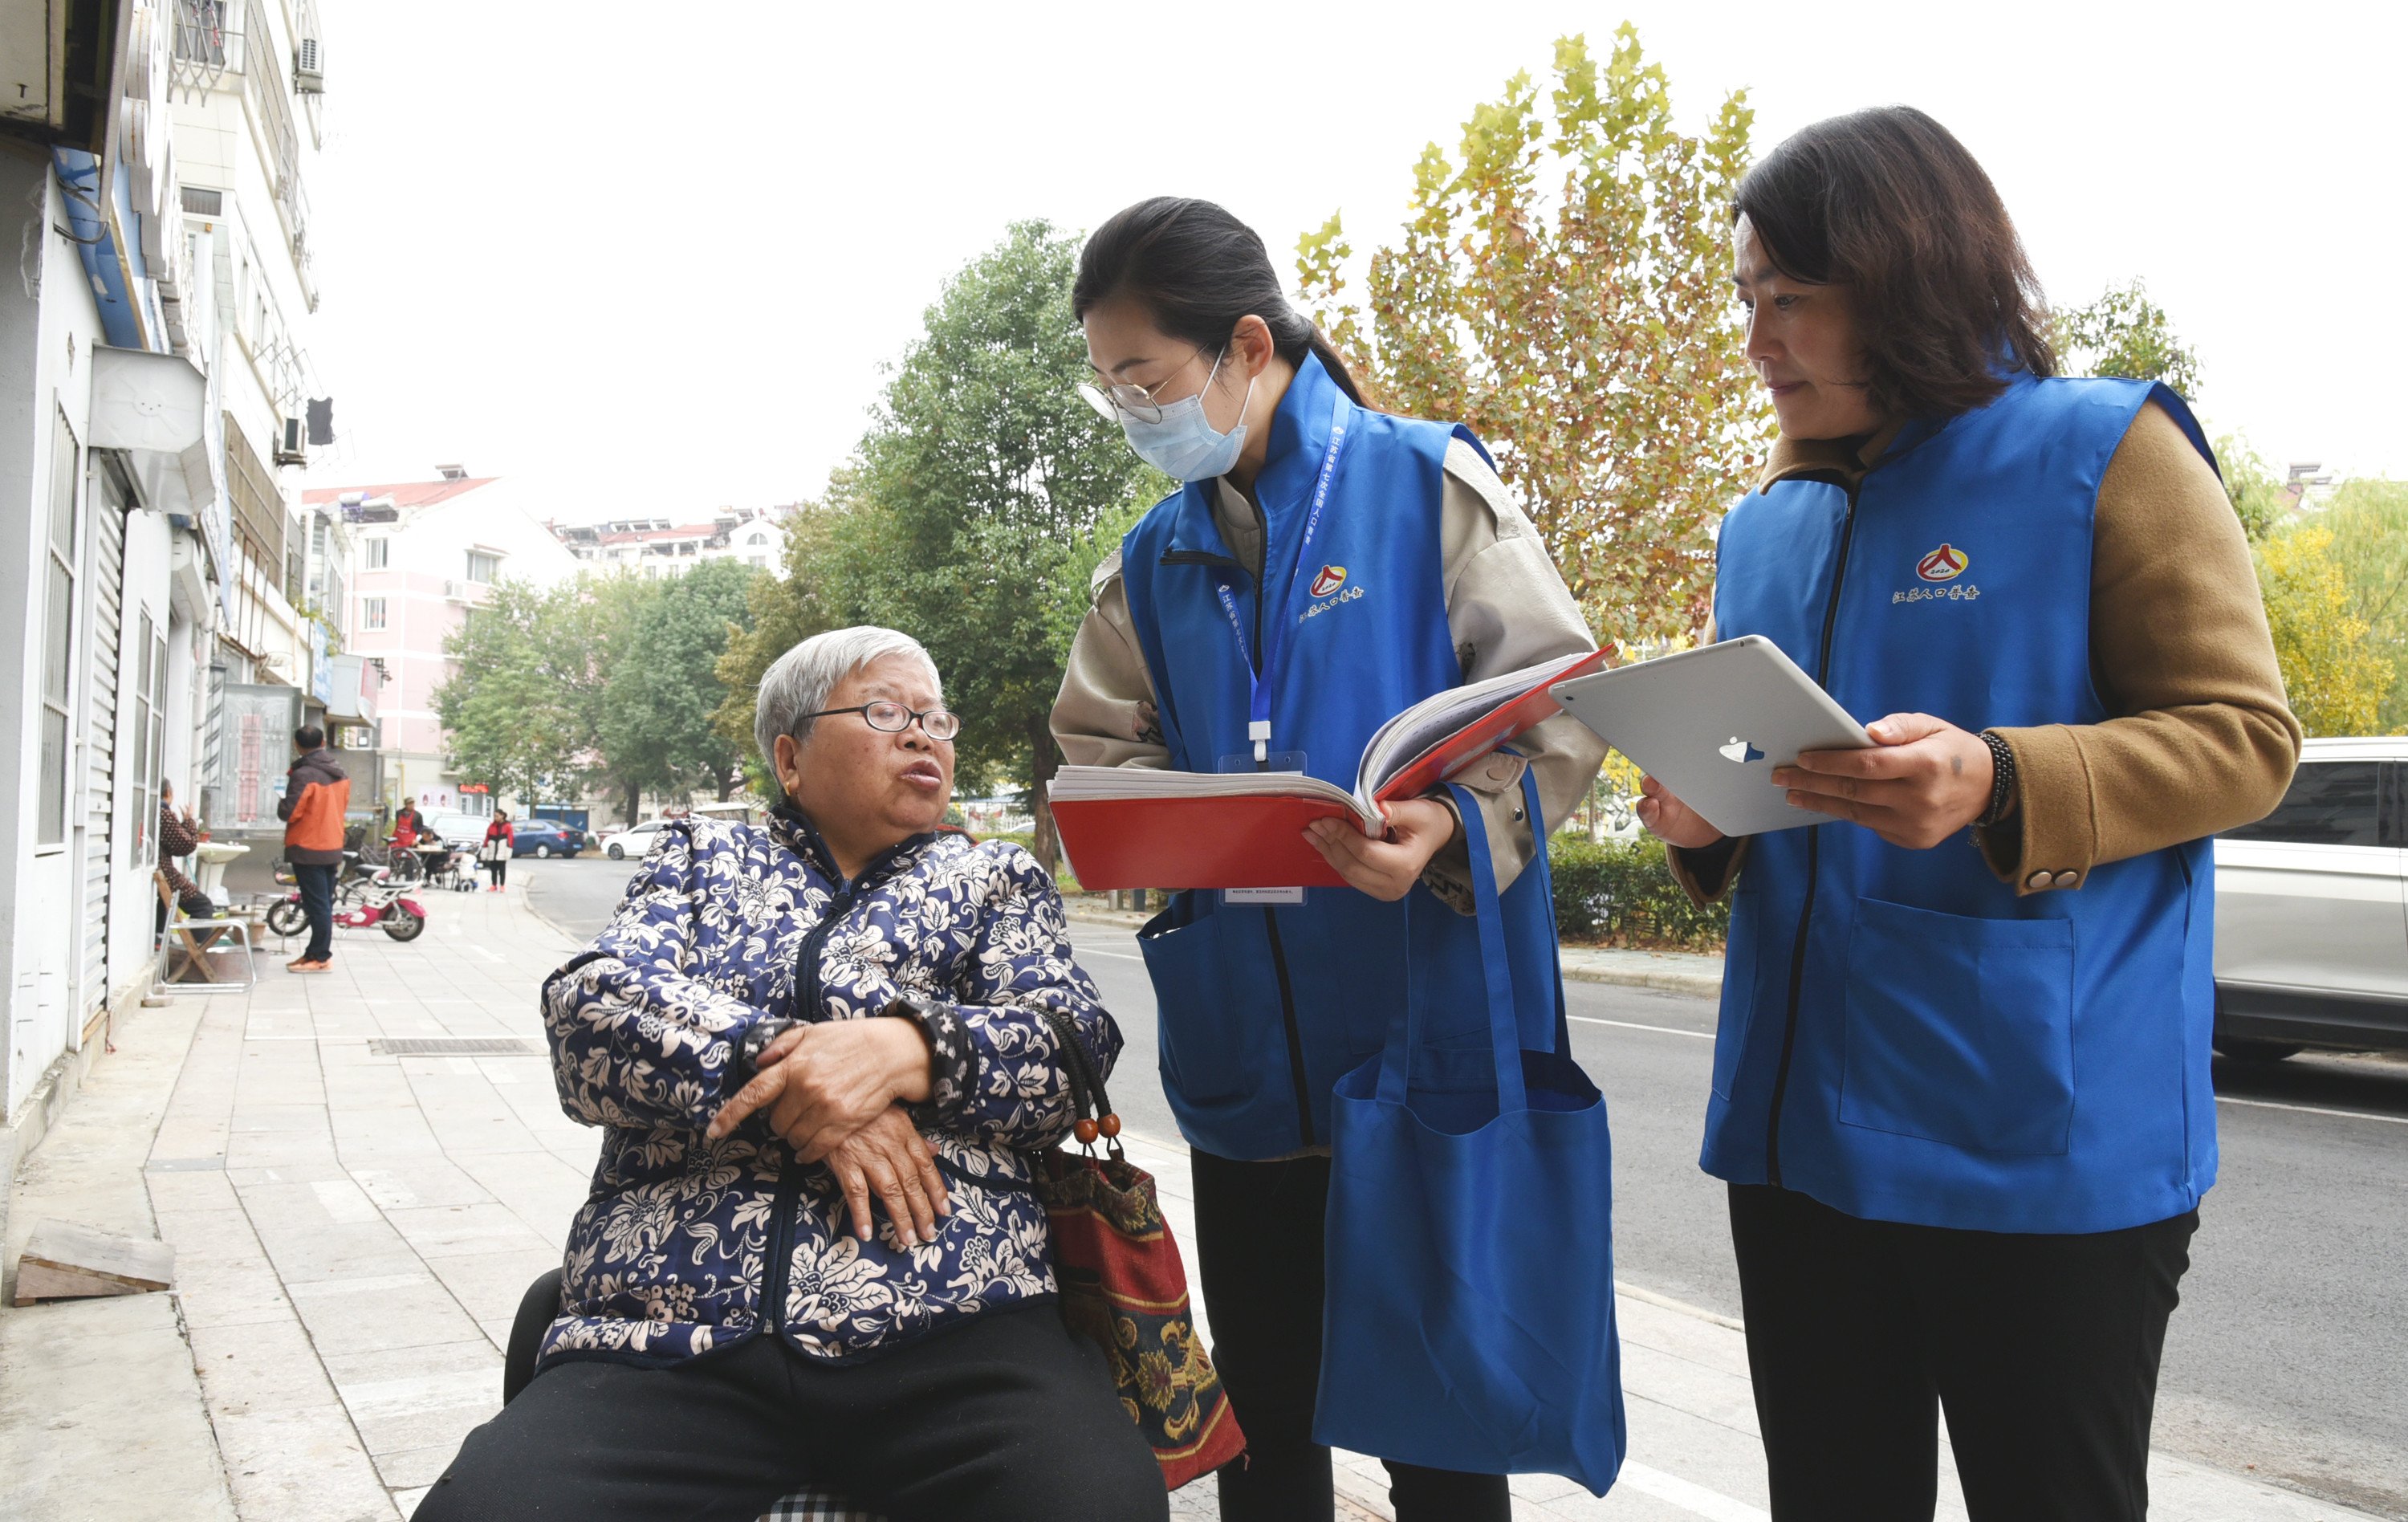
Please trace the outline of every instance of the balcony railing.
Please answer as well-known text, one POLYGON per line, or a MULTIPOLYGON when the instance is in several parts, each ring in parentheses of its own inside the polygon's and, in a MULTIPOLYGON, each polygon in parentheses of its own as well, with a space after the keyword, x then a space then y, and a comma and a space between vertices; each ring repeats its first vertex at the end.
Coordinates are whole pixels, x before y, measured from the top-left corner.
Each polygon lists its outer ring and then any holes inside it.
POLYGON ((243 36, 235 21, 234 7, 237 0, 173 0, 173 35, 170 87, 184 92, 188 97, 205 96, 211 90, 222 88, 225 74, 243 72, 243 36))

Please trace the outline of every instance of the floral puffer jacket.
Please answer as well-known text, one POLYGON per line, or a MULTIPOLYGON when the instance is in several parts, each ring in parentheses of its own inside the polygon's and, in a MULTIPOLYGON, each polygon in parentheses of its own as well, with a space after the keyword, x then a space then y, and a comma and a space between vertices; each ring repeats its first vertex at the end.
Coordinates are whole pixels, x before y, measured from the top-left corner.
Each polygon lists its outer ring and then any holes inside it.
POLYGON ((544 1337, 541 1363, 581 1357, 669 1363, 752 1335, 772 1303, 777 1329, 802 1354, 832 1362, 860 1357, 968 1314, 1048 1298, 1054 1289, 1046 1215, 1028 1189, 1028 1155, 1058 1140, 1072 1119, 1049 1010, 1068 1016, 1101 1064, 1115 1060, 1122 1040, 1088 976, 1073 963, 1059 897, 1050 877, 1019 847, 945 835, 917 836, 883 854, 849 883, 801 816, 780 812, 764 827, 693 819, 665 827, 608 929, 546 982, 542 997, 561 1101, 571 1117, 608 1128, 591 1191, 566 1242, 564 1310, 544 1337), (716 1143, 702 1134, 715 1109, 741 1084, 731 1069, 745 1027, 770 1016, 814 1020, 880 1017, 908 994, 932 1042, 934 1093, 914 1114, 936 1146, 953 1204, 935 1244, 901 1245, 881 1210, 875 1240, 855 1238, 828 1169, 801 1163, 757 1114, 716 1143))

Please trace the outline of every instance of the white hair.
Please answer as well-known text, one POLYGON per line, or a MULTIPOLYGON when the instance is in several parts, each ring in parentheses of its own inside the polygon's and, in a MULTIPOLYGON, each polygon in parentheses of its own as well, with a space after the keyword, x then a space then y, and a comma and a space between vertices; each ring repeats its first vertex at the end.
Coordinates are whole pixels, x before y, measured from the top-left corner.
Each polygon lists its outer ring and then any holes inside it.
POLYGON ((843 680, 881 658, 896 655, 912 657, 926 667, 932 678, 939 677, 934 662, 918 640, 896 630, 872 625, 863 625, 822 632, 787 650, 762 676, 756 699, 755 739, 774 785, 783 790, 776 773, 775 740, 783 734, 803 740, 814 721, 802 716, 825 709, 829 695, 843 680))

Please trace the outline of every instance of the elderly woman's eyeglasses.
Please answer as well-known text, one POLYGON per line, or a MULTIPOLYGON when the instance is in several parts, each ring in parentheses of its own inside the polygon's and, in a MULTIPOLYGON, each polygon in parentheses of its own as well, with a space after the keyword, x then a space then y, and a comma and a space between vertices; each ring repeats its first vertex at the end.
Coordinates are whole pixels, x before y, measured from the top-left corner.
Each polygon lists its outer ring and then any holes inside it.
POLYGON ((953 712, 940 708, 924 711, 911 711, 901 703, 890 700, 878 700, 864 705, 823 711, 802 715, 803 719, 858 713, 871 728, 887 733, 902 733, 916 721, 929 739, 944 742, 952 741, 959 732, 960 721, 953 712))

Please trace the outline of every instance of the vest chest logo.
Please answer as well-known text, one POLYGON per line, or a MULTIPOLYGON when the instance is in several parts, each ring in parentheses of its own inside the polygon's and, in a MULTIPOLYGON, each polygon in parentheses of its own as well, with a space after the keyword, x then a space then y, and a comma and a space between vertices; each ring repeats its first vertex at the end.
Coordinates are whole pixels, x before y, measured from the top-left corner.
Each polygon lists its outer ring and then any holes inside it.
POLYGON ((1365 596, 1364 589, 1360 584, 1349 584, 1349 571, 1344 566, 1325 565, 1310 584, 1308 592, 1313 600, 1296 616, 1298 625, 1349 603, 1358 601, 1365 596))
POLYGON ((1944 541, 1939 548, 1921 559, 1915 567, 1916 575, 1925 582, 1945 582, 1953 580, 1969 567, 1969 556, 1944 541))
POLYGON ((1978 599, 1983 594, 1977 585, 1959 580, 1970 567, 1970 554, 1945 541, 1936 549, 1920 557, 1914 567, 1920 584, 1892 593, 1891 604, 1944 601, 1963 602, 1978 599))
POLYGON ((1337 592, 1346 582, 1348 572, 1344 567, 1325 564, 1309 587, 1310 596, 1315 599, 1326 597, 1337 592))

